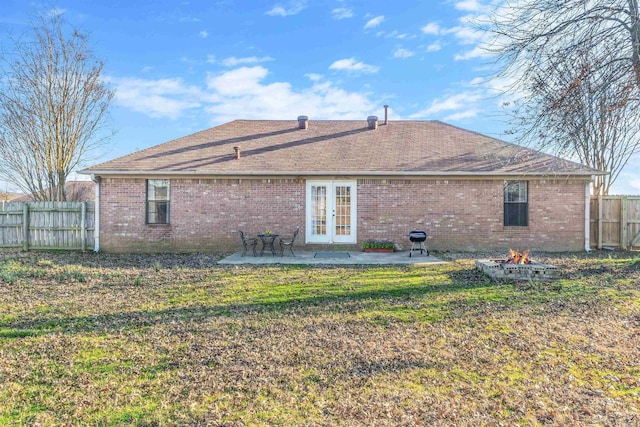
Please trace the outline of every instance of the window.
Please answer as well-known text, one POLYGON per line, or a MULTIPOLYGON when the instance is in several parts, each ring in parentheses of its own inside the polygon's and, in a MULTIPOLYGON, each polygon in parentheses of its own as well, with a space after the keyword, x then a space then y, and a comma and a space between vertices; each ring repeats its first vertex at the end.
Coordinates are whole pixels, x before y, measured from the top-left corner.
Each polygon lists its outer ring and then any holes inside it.
POLYGON ((147 180, 146 217, 146 224, 169 224, 170 216, 170 204, 169 183, 169 179, 155 179, 151 180, 147 180))
POLYGON ((528 190, 527 181, 505 181, 504 188, 504 226, 528 226, 528 190))

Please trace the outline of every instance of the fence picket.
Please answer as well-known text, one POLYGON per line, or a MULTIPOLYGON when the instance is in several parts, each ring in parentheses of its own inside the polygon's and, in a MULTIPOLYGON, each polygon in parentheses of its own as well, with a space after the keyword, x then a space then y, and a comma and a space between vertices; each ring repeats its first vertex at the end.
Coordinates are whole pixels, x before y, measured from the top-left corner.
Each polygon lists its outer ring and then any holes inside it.
POLYGON ((11 248, 27 250, 32 249, 79 250, 83 251, 94 246, 95 203, 91 202, 1 202, 0 206, 0 248, 11 248))
POLYGON ((591 227, 590 234, 592 244, 597 242, 597 248, 607 247, 611 247, 623 249, 632 249, 640 245, 640 196, 631 196, 609 196, 591 197, 591 227))

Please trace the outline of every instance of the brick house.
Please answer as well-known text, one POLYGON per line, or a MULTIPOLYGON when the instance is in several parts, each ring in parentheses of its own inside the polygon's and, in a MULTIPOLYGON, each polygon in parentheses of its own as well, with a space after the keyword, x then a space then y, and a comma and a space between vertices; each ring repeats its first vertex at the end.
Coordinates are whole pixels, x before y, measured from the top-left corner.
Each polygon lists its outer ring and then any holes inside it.
POLYGON ((595 169, 436 121, 380 121, 371 116, 368 121, 310 121, 304 115, 297 120, 237 120, 85 169, 98 184, 96 190, 97 218, 96 249, 112 252, 201 251, 227 251, 239 249, 238 229, 253 235, 266 230, 289 234, 300 224, 299 245, 311 249, 326 247, 360 248, 366 239, 389 239, 407 247, 409 230, 425 230, 428 248, 436 250, 505 250, 510 247, 549 251, 576 251, 588 248, 589 184, 595 169))

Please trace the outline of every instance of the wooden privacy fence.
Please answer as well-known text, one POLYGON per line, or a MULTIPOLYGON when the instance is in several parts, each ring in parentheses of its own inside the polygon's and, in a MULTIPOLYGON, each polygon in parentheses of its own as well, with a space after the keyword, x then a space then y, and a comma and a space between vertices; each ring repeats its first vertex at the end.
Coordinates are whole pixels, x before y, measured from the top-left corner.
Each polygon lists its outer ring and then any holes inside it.
POLYGON ((8 248, 21 249, 26 251, 31 249, 46 250, 83 250, 92 249, 94 244, 94 229, 95 207, 94 202, 0 202, 0 248, 8 248))
POLYGON ((590 238, 591 246, 599 248, 610 247, 625 249, 632 249, 635 247, 640 247, 640 196, 596 196, 591 198, 590 203, 590 238))

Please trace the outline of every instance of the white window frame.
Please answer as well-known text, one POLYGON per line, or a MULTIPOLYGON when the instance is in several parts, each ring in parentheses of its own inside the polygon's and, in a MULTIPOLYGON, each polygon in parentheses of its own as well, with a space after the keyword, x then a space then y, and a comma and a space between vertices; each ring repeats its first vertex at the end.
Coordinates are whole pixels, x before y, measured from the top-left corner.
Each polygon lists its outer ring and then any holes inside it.
POLYGON ((145 222, 148 225, 170 225, 170 188, 171 184, 169 179, 146 179, 145 222), (150 206, 151 203, 165 203, 166 207, 165 216, 164 221, 160 221, 155 217, 159 216, 157 212, 155 213, 151 211, 150 206), (166 188, 166 195, 163 197, 158 197, 155 193, 155 187, 163 188, 162 187, 166 188))

